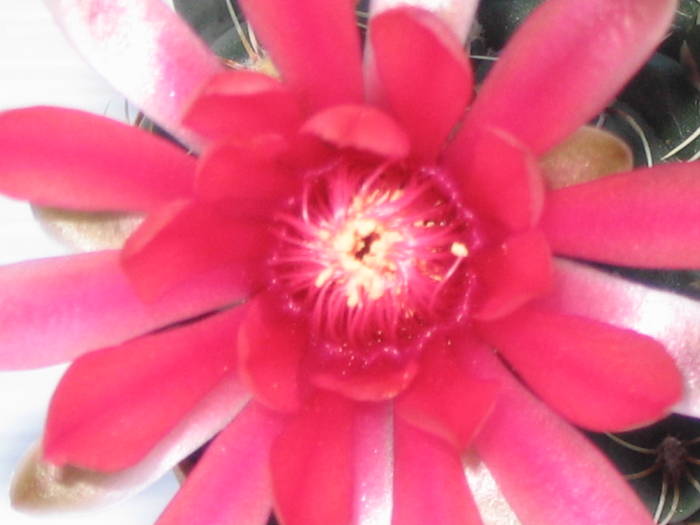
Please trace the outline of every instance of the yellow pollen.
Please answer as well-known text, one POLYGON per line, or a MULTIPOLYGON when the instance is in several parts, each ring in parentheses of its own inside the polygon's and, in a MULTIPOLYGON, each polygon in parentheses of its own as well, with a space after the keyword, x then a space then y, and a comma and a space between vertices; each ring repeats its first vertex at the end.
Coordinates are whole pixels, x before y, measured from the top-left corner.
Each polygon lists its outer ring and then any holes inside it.
POLYGON ((333 268, 327 267, 319 273, 315 281, 315 286, 320 288, 330 279, 333 273, 333 268))
MULTIPOLYGON (((352 308, 358 306, 364 297, 369 300, 376 300, 382 297, 392 285, 397 266, 391 255, 393 246, 404 239, 399 232, 385 230, 382 224, 376 219, 356 216, 345 223, 337 233, 324 229, 318 230, 318 238, 327 245, 333 255, 330 260, 324 261, 324 266, 317 275, 314 284, 319 289, 335 279, 338 285, 342 287, 347 297, 347 307, 352 308)), ((376 197, 386 198, 386 192, 376 197)))
POLYGON ((461 258, 469 256, 469 251, 465 244, 458 242, 453 242, 450 248, 451 253, 455 256, 461 258))

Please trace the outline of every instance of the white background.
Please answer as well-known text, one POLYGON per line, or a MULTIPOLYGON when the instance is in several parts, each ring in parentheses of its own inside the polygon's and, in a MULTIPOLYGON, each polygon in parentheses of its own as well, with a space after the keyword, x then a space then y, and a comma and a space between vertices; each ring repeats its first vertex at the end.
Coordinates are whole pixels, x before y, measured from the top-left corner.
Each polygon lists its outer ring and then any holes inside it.
MULTIPOLYGON (((0 5, 0 110, 11 108, 41 104, 78 108, 118 118, 125 116, 124 100, 87 66, 83 63, 53 24, 50 15, 40 0, 1 0, 0 5)), ((11 508, 8 496, 10 480, 15 466, 31 443, 40 436, 49 397, 64 367, 53 367, 46 369, 27 372, 0 372, 0 523, 4 525, 47 525, 110 524, 151 525, 177 488, 173 475, 169 476, 141 495, 95 514, 31 517, 18 513, 11 508)), ((47 237, 38 226, 26 204, 0 197, 0 264, 65 253, 65 249, 47 237)))

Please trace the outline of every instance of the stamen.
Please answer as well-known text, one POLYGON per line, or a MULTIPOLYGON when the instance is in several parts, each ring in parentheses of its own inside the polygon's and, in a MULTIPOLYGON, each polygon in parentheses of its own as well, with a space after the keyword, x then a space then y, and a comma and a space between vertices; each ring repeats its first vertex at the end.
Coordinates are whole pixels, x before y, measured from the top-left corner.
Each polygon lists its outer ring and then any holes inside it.
POLYGON ((459 204, 434 171, 383 165, 368 168, 347 162, 338 163, 309 175, 293 212, 280 215, 279 251, 274 259, 275 281, 288 296, 296 311, 309 313, 316 336, 335 344, 365 347, 380 341, 399 343, 413 342, 432 331, 429 327, 449 323, 462 315, 468 301, 471 281, 467 262, 478 240, 472 217, 459 204))

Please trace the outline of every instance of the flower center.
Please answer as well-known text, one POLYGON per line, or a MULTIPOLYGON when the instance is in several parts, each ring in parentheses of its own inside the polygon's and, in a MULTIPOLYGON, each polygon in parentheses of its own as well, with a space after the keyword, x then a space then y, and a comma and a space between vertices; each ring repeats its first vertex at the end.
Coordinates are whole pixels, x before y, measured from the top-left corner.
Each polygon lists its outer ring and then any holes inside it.
POLYGON ((322 343, 345 348, 366 349, 378 346, 400 348, 419 345, 436 327, 456 321, 466 311, 472 279, 468 262, 471 252, 479 245, 473 218, 457 201, 439 169, 433 167, 411 168, 389 164, 375 165, 342 159, 306 175, 303 191, 290 210, 280 216, 280 246, 274 258, 275 281, 285 295, 290 309, 309 314, 314 338, 322 343))

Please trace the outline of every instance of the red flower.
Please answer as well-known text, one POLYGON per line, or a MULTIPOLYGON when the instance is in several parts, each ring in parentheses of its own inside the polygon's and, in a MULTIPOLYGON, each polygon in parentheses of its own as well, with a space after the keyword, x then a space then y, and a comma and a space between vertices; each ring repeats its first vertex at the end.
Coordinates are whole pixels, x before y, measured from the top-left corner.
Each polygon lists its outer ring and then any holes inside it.
MULTIPOLYGON (((226 425, 159 523, 263 523, 272 503, 285 524, 480 522, 464 478, 461 454, 473 446, 491 469, 523 523, 619 523, 651 523, 651 518, 600 454, 541 401, 573 423, 595 430, 622 430, 658 419, 680 398, 681 381, 674 363, 659 342, 641 333, 654 332, 681 360, 692 358, 680 349, 699 336, 684 317, 666 322, 659 333, 639 319, 638 293, 681 309, 685 303, 550 257, 557 254, 632 266, 691 267, 700 265, 700 179, 694 176, 695 165, 661 166, 555 190, 546 189, 536 159, 596 114, 649 55, 669 24, 675 2, 655 0, 550 0, 532 16, 511 42, 472 103, 472 75, 459 40, 436 14, 412 6, 374 12, 364 78, 351 1, 342 0, 246 0, 241 3, 281 73, 282 81, 249 71, 220 71, 216 62, 158 1, 55 1, 55 13, 87 54, 111 74, 123 72, 122 60, 136 76, 115 76, 118 85, 163 123, 202 149, 198 159, 147 133, 78 112, 43 107, 0 114, 0 189, 7 194, 54 206, 145 211, 149 216, 121 250, 27 263, 2 268, 1 361, 11 369, 75 359, 53 398, 42 446, 49 462, 111 472, 132 485, 163 471, 226 425), (526 392, 491 350, 508 362, 539 399, 526 392), (124 35, 136 23, 140 29, 133 40, 124 35)), ((690 383, 686 401, 698 395, 690 383)))

